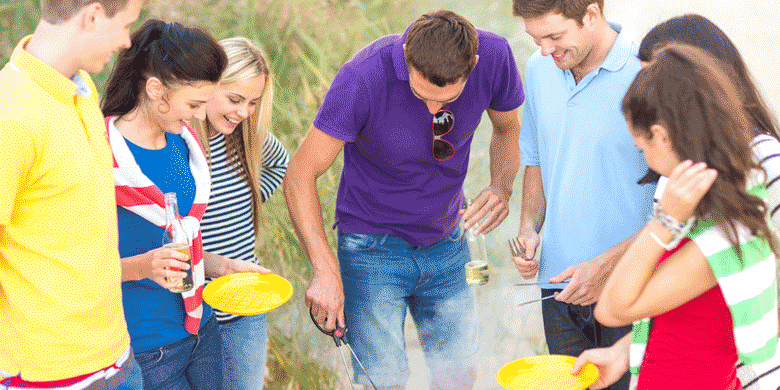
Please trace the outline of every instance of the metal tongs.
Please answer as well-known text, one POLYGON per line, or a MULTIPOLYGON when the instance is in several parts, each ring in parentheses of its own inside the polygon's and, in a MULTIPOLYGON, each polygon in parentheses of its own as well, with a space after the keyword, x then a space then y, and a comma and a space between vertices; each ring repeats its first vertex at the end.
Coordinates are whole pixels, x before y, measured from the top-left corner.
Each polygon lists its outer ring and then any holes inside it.
MULTIPOLYGON (((343 352, 342 346, 346 346, 357 363, 370 382, 373 389, 377 390, 377 388, 359 359, 350 345, 349 345, 346 334, 348 330, 347 327, 338 327, 335 329, 327 332, 317 321, 310 308, 310 317, 317 328, 323 333, 332 337, 338 349, 347 374, 349 376, 349 370, 343 352)), ((354 384, 350 377, 349 381, 352 388, 354 390, 354 384)))

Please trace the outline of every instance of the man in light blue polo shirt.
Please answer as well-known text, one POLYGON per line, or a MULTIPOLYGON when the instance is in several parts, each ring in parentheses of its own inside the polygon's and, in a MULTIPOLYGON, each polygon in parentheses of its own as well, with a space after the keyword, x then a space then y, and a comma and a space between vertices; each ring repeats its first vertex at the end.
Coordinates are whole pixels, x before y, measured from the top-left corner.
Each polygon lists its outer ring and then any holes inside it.
MULTIPOLYGON (((622 97, 640 69, 640 63, 636 56, 638 46, 623 32, 620 25, 608 23, 603 16, 603 0, 577 1, 514 0, 513 13, 523 18, 525 29, 541 48, 527 63, 525 81, 527 97, 520 139, 521 163, 526 165, 520 227, 518 237, 525 250, 524 257, 513 258, 524 278, 539 277, 539 282, 550 281, 541 287, 543 297, 558 293, 555 299, 544 300, 542 307, 546 338, 551 353, 578 356, 584 349, 611 345, 629 331, 630 327, 614 329, 601 326, 593 317, 592 309, 614 265, 644 224, 651 209, 654 186, 641 186, 636 183, 646 173, 647 165, 633 141, 620 108, 622 97), (533 259, 540 240, 538 233, 544 223, 544 238, 539 261, 533 259)), ((627 389, 629 380, 627 375, 610 388, 627 389)))

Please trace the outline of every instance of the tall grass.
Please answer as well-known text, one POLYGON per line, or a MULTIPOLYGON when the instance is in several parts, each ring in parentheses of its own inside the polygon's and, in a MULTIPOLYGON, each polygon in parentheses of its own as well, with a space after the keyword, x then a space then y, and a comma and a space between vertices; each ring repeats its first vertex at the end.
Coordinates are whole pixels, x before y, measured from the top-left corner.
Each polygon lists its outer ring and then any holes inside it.
MULTIPOLYGON (((247 37, 260 44, 269 56, 270 66, 275 76, 274 118, 272 131, 291 152, 295 151, 309 127, 336 71, 361 47, 382 35, 402 30, 414 17, 397 17, 408 13, 407 3, 403 0, 182 0, 150 2, 140 18, 152 17, 204 27, 219 39, 239 35, 247 37)), ((315 329, 303 302, 303 296, 311 276, 310 266, 293 230, 283 197, 278 193, 264 205, 263 234, 259 238, 258 255, 264 265, 291 281, 296 292, 289 302, 269 314, 269 347, 266 389, 339 389, 348 387, 332 340, 315 329)), ((33 31, 40 17, 39 0, 4 0, 0 7, 0 61, 5 65, 19 39, 33 31)), ((335 232, 328 228, 333 222, 336 192, 342 164, 339 158, 318 182, 328 239, 335 244, 335 232)), ((94 76, 98 89, 102 90, 111 67, 109 64, 102 73, 94 76)))

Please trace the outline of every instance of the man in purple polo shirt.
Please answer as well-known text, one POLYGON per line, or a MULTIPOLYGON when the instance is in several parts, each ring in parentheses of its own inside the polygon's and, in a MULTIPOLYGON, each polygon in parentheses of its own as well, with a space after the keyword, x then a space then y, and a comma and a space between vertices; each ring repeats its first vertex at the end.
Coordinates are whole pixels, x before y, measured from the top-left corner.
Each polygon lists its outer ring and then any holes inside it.
MULTIPOLYGON (((520 125, 517 111, 524 98, 521 81, 508 41, 500 36, 474 28, 465 18, 444 9, 421 16, 401 35, 384 36, 359 51, 337 74, 309 132, 289 164, 284 190, 293 222, 313 267, 313 278, 306 293, 306 303, 317 320, 329 329, 349 323, 349 339, 372 380, 380 388, 403 389, 409 375, 403 332, 407 307, 412 313, 429 368, 433 388, 473 389, 478 341, 473 289, 465 283, 464 265, 470 257, 459 223, 463 217, 465 229, 481 220, 477 233, 487 233, 501 223, 508 213, 508 203, 519 164, 518 140, 520 125), (462 213, 463 189, 472 138, 485 110, 493 125, 490 153, 491 184, 479 194, 471 208, 462 213), (338 261, 327 242, 315 182, 344 148, 344 165, 337 199, 336 220, 339 230, 338 261)), ((368 379, 357 369, 355 381, 368 385, 368 379)))

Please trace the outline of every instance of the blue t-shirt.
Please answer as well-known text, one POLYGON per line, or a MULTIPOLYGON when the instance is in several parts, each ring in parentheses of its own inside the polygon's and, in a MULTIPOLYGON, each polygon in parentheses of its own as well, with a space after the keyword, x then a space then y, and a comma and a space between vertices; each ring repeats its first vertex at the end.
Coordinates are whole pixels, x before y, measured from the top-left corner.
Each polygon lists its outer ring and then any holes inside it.
POLYGON ((454 128, 441 138, 455 146, 454 156, 447 161, 439 161, 433 157, 433 116, 424 103, 413 94, 410 88, 408 70, 402 45, 406 42, 406 34, 385 36, 366 46, 341 68, 336 76, 314 121, 314 126, 333 137, 346 141, 343 168, 336 206, 336 220, 341 233, 390 234, 401 238, 413 245, 430 245, 441 240, 456 227, 460 219, 458 212, 463 200, 462 184, 467 172, 471 140, 485 110, 510 111, 519 107, 524 99, 522 84, 511 49, 506 39, 490 32, 479 30, 478 63, 468 79, 460 98, 443 106, 454 115, 454 128))
POLYGON ((527 94, 520 137, 521 164, 540 167, 546 204, 545 219, 538 281, 545 281, 571 266, 593 258, 637 232, 644 226, 652 206, 653 185, 638 185, 637 181, 646 173, 648 165, 634 143, 621 110, 622 99, 642 66, 636 56, 638 47, 621 29, 621 25, 611 24, 619 34, 605 61, 576 84, 571 71, 559 69, 550 56, 542 56, 538 50, 531 58, 526 67, 525 85, 527 94))
MULTIPOLYGON (((122 282, 122 294, 125 315, 134 352, 145 352, 183 340, 190 335, 183 326, 186 313, 181 294, 170 292, 148 278, 138 281, 122 282)), ((181 136, 166 132, 167 142, 165 147, 159 150, 144 149, 126 140, 127 144, 142 172, 164 193, 176 192, 179 210, 182 215, 188 214, 195 197, 195 183, 188 164, 189 152, 181 136)), ((142 254, 162 246, 163 229, 135 214, 121 207, 117 207, 119 232, 119 253, 122 258, 142 254)), ((212 312, 210 306, 204 302, 201 326, 210 318, 212 312)))

